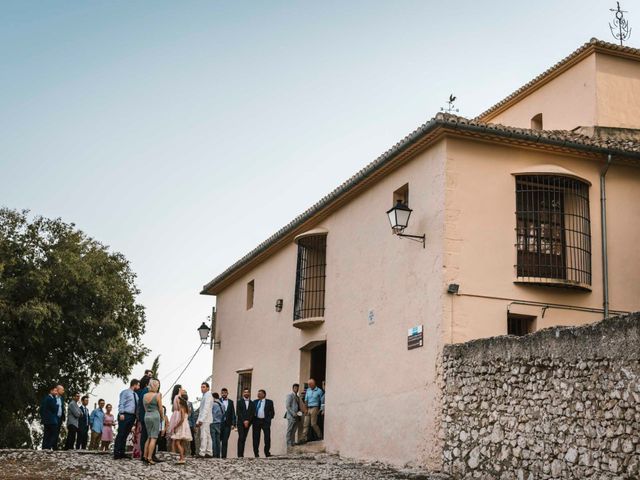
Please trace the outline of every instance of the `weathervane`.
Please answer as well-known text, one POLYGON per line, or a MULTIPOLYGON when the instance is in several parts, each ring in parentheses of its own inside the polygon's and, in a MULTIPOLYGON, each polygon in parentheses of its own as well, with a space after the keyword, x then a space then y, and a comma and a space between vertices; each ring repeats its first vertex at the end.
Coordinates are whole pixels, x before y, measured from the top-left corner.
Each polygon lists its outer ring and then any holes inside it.
POLYGON ((454 103, 457 97, 456 97, 452 94, 451 94, 448 101, 445 103, 447 103, 447 107, 441 107, 441 111, 448 113, 456 112, 456 113, 460 111, 456 108, 455 109, 454 103))
POLYGON ((628 22, 624 17, 624 13, 629 13, 626 11, 622 11, 619 2, 615 2, 617 3, 617 9, 610 9, 610 11, 615 12, 615 18, 612 25, 611 23, 609 24, 611 32, 614 38, 620 41, 620 45, 622 46, 624 41, 628 39, 631 33, 631 29, 628 22))

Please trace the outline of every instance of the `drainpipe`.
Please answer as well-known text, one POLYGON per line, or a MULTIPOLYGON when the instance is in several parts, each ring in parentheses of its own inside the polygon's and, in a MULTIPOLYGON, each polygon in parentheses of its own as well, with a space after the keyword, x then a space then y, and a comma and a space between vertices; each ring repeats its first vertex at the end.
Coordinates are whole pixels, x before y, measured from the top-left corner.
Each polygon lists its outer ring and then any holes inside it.
POLYGON ((604 318, 608 318, 609 314, 609 301, 608 278, 608 259, 607 236, 606 205, 606 186, 605 177, 612 160, 611 154, 608 154, 607 161, 600 173, 600 196, 601 218, 602 267, 603 273, 603 302, 604 318))

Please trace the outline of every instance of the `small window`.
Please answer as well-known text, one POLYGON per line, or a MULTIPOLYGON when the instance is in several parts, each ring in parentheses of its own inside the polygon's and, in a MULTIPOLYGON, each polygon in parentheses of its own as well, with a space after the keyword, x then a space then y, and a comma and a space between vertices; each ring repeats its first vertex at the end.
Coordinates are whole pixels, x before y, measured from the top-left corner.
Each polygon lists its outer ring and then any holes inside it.
POLYGON ((241 372, 238 375, 237 398, 238 403, 242 397, 243 389, 247 389, 251 392, 252 375, 252 371, 250 369, 249 371, 241 372))
POLYGON ((254 302, 254 295, 255 287, 254 280, 251 280, 247 285, 246 310, 253 308, 254 302))
POLYGON ((507 331, 508 335, 522 336, 526 335, 535 331, 535 318, 537 317, 532 316, 513 314, 509 313, 507 318, 508 322, 508 326, 507 331))
POLYGON ((536 130, 543 130, 543 118, 542 113, 540 113, 531 118, 531 129, 536 130))
POLYGON ((398 201, 401 201, 404 205, 409 206, 409 186, 410 185, 406 184, 395 191, 394 190, 393 197, 393 205, 396 205, 398 201))

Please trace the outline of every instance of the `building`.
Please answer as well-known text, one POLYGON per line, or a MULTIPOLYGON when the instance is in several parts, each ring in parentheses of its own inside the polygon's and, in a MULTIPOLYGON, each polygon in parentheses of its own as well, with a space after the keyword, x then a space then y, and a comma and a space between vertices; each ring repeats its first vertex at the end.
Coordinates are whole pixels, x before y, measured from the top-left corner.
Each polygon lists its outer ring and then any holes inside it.
POLYGON ((443 113, 435 116, 203 287, 202 293, 216 296, 217 311, 214 388, 249 386, 266 389, 279 407, 272 431, 274 454, 285 451, 283 403, 293 381, 304 382, 311 376, 326 384, 325 448, 349 457, 437 468, 442 465, 439 360, 444 344, 506 334, 520 335, 559 324, 577 325, 600 320, 604 315, 640 309, 640 207, 640 50, 592 40, 473 120, 443 113), (425 235, 425 241, 393 235, 386 212, 398 201, 412 209, 407 230, 397 229, 395 233, 425 235))

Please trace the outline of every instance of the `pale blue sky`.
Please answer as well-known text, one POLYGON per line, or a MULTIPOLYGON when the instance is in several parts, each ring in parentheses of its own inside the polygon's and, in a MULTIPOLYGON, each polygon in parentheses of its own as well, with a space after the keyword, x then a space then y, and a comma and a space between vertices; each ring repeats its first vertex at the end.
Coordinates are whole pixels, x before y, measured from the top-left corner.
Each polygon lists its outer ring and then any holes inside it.
MULTIPOLYGON (((201 286, 439 110, 450 93, 456 93, 461 115, 475 116, 593 37, 611 40, 608 24, 614 2, 601 0, 516 2, 508 1, 277 1, 1 1, 0 13, 0 205, 75 222, 83 231, 126 255, 136 271, 148 317, 146 342, 161 359, 161 377, 185 362, 197 346, 196 329, 209 313, 214 299, 198 295, 201 286)), ((192 393, 210 370, 210 350, 202 350, 183 380, 192 393)), ((97 390, 111 399, 119 383, 97 390)))

